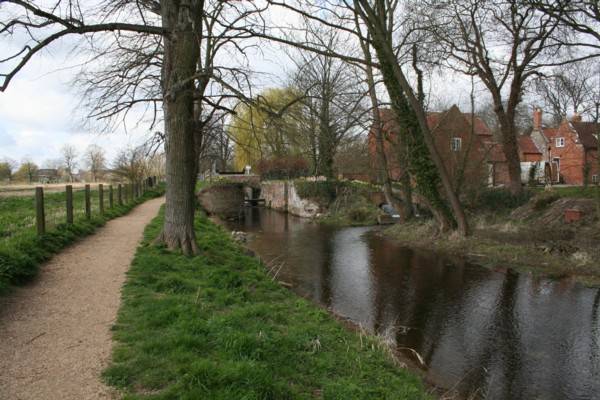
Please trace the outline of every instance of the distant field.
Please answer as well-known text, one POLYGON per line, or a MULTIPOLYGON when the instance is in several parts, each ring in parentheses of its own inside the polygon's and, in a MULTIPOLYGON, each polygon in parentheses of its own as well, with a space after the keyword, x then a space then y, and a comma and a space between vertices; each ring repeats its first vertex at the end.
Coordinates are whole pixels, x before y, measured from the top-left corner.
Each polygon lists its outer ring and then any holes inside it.
MULTIPOLYGON (((0 185, 0 197, 21 196, 33 196, 35 191, 36 187, 40 186, 44 188, 45 193, 58 192, 65 192, 66 183, 61 183, 59 184, 28 184, 0 185)), ((73 189, 82 189, 85 187, 86 183, 72 183, 73 189)), ((92 186, 96 186, 101 183, 108 187, 109 183, 99 182, 100 183, 89 184, 92 186)))

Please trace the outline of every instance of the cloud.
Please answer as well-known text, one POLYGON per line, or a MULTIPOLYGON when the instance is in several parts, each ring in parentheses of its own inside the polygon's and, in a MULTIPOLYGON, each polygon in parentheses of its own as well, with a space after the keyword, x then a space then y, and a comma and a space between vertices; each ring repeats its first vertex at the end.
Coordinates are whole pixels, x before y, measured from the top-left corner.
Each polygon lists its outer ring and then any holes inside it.
MULTIPOLYGON (((0 94, 0 159, 4 157, 20 160, 26 157, 41 165, 47 160, 60 158, 60 150, 66 144, 74 145, 81 155, 90 144, 98 144, 106 150, 108 159, 112 159, 122 148, 141 144, 148 134, 144 126, 136 126, 132 123, 127 131, 121 124, 113 133, 101 135, 94 131, 94 124, 89 125, 88 131, 82 128, 84 111, 78 108, 80 98, 72 86, 73 79, 80 69, 75 66, 82 62, 83 57, 66 50, 73 47, 75 41, 64 41, 52 46, 41 54, 33 58, 11 83, 7 90, 0 94)), ((0 49, 6 44, 6 39, 0 39, 0 49)))
POLYGON ((1 149, 6 147, 13 146, 17 143, 16 142, 12 136, 0 125, 0 153, 2 152, 1 149))

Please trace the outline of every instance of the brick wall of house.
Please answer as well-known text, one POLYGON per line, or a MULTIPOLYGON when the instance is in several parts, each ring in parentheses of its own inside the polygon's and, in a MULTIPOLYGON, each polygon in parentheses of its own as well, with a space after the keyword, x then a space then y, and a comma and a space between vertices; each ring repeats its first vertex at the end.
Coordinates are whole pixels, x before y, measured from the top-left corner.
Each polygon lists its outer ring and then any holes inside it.
POLYGON ((457 107, 453 107, 446 113, 441 115, 436 127, 434 127, 432 132, 435 139, 435 146, 437 150, 444 162, 449 175, 453 182, 457 181, 460 169, 464 170, 464 182, 468 185, 480 185, 485 184, 487 176, 485 153, 481 136, 471 132, 471 125, 467 118, 460 111, 457 107), (460 149, 457 151, 452 148, 452 142, 453 138, 459 138, 461 142, 460 149))
POLYGON ((500 185, 505 185, 509 183, 510 179, 508 169, 508 164, 505 162, 500 162, 496 163, 493 163, 493 182, 489 183, 495 186, 500 185))
POLYGON ((564 120, 550 139, 548 157, 554 163, 557 157, 559 160, 559 167, 560 181, 566 184, 577 185, 582 185, 584 182, 584 177, 583 162, 585 155, 584 147, 579 141, 576 133, 572 128, 569 122, 564 120), (557 139, 564 138, 564 147, 557 146, 557 139))
MULTIPOLYGON (((435 139, 434 144, 444 163, 452 181, 456 180, 460 169, 464 167, 464 182, 474 185, 485 184, 487 180, 486 151, 482 141, 486 136, 472 133, 469 119, 455 106, 445 113, 429 113, 428 118, 429 126, 435 139), (461 144, 459 151, 453 151, 451 142, 453 138, 461 138, 461 144)), ((383 110, 382 117, 384 124, 384 147, 391 176, 393 180, 399 180, 402 172, 400 168, 399 156, 398 127, 393 118, 390 110, 383 110)), ((376 137, 373 130, 369 135, 369 151, 371 155, 372 176, 378 177, 381 173, 381 164, 376 137)))
POLYGON ((542 159, 541 154, 537 154, 523 153, 521 156, 521 162, 538 162, 542 161, 542 159))

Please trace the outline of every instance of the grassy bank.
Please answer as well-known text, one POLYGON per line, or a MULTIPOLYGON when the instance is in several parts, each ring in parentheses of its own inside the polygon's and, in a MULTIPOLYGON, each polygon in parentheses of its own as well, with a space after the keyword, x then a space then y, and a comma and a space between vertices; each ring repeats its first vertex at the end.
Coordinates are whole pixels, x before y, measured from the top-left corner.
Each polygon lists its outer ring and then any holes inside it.
POLYGON ((299 197, 303 199, 308 199, 313 201, 325 208, 327 212, 319 218, 319 222, 330 225, 339 226, 361 226, 377 224, 377 218, 381 211, 378 208, 373 202, 371 198, 372 193, 379 192, 379 188, 371 184, 354 181, 340 181, 336 180, 320 181, 311 181, 300 179, 294 181, 295 186, 299 197))
POLYGON ((115 346, 112 365, 104 372, 105 381, 124 390, 126 399, 382 399, 428 399, 419 380, 409 372, 396 366, 382 344, 374 338, 362 337, 346 329, 325 311, 274 283, 257 260, 244 254, 242 250, 223 229, 202 217, 196 220, 201 256, 185 257, 151 245, 151 241, 159 232, 162 220, 162 213, 145 230, 145 240, 136 255, 123 291, 123 302, 114 331, 115 346))
POLYGON ((164 188, 158 188, 147 192, 141 197, 125 205, 113 207, 109 210, 106 205, 104 216, 93 209, 91 219, 85 219, 83 212, 77 205, 84 202, 82 192, 74 192, 75 216, 75 223, 71 225, 54 220, 52 215, 64 211, 65 193, 56 193, 46 196, 47 214, 48 218, 47 233, 41 236, 37 236, 33 224, 35 220, 35 210, 33 197, 13 197, 0 199, 0 231, 4 233, 0 238, 0 294, 7 292, 12 285, 20 285, 30 280, 36 274, 40 264, 69 244, 80 238, 89 234, 110 219, 123 215, 142 202, 163 194, 164 188))
POLYGON ((441 234, 437 231, 435 223, 428 218, 393 226, 385 230, 383 234, 408 247, 432 250, 450 257, 458 257, 483 266, 515 269, 541 275, 558 278, 570 276, 586 284, 600 286, 600 249, 597 244, 600 239, 600 229, 594 210, 593 202, 585 196, 581 196, 582 188, 566 188, 566 191, 541 192, 529 199, 525 198, 512 202, 500 193, 489 195, 482 206, 469 212, 469 221, 473 232, 471 236, 462 238, 455 234, 441 234), (564 223, 564 211, 573 206, 585 209, 584 218, 579 222, 568 224, 564 223), (575 193, 580 196, 572 197, 575 193))

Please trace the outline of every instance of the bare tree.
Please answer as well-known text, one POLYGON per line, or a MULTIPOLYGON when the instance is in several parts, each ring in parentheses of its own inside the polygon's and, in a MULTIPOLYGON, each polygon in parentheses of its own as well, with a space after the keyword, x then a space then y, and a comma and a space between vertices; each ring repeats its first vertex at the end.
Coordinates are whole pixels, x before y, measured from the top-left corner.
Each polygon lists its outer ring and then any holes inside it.
POLYGON ((106 166, 106 162, 105 151, 100 146, 92 144, 88 146, 83 156, 84 162, 90 173, 93 181, 96 182, 106 166))
POLYGON ((62 147, 61 151, 62 157, 62 165, 64 166, 64 170, 69 180, 69 182, 73 182, 74 178, 74 172, 77 165, 77 156, 78 158, 77 152, 74 146, 66 144, 62 147))
MULTIPOLYGON (((398 2, 358 0, 336 3, 313 1, 304 1, 300 2, 269 0, 269 3, 295 12, 299 15, 321 25, 340 30, 351 40, 355 40, 359 36, 358 29, 363 29, 369 34, 360 36, 369 37, 376 59, 373 65, 381 72, 382 79, 389 95, 392 108, 396 116, 404 142, 410 147, 409 153, 411 170, 417 189, 436 217, 442 232, 457 227, 460 233, 466 236, 469 232, 468 224, 461 204, 453 189, 447 172, 442 160, 435 147, 433 137, 427 122, 423 98, 422 73, 416 62, 413 63, 415 79, 415 88, 411 85, 408 75, 403 69, 407 54, 412 53, 414 46, 395 34, 406 20, 404 10, 398 2), (360 20, 357 30, 356 19, 360 20), (443 197, 440 192, 440 186, 444 193, 443 197)), ((344 54, 343 50, 329 49, 296 37, 291 37, 270 32, 266 34, 257 32, 256 37, 268 37, 273 40, 320 54, 338 57, 349 63, 364 65, 366 62, 363 57, 348 53, 344 54)))
POLYGON ((12 182, 15 171, 18 165, 18 163, 14 160, 7 157, 0 161, 0 180, 5 180, 9 182, 12 182))
POLYGON ((104 1, 99 5, 73 0, 55 0, 49 4, 39 5, 24 0, 5 0, 1 8, 11 17, 0 23, 0 35, 22 41, 22 47, 14 53, 0 56, 1 77, 0 90, 5 91, 12 80, 36 54, 59 39, 69 35, 85 35, 91 47, 97 47, 106 41, 110 44, 97 55, 107 66, 112 54, 127 54, 138 51, 146 62, 137 70, 137 57, 133 63, 125 62, 128 74, 122 74, 119 68, 108 68, 109 75, 98 75, 97 86, 107 90, 95 97, 100 105, 97 112, 90 115, 99 118, 111 118, 121 115, 137 104, 151 104, 153 110, 161 114, 156 118, 164 122, 164 129, 161 136, 165 140, 167 191, 163 230, 157 241, 166 244, 169 249, 182 249, 186 255, 197 252, 193 223, 195 206, 194 193, 197 168, 197 142, 201 140, 204 117, 210 115, 209 108, 224 109, 223 100, 242 92, 247 79, 245 69, 233 59, 242 54, 249 44, 238 43, 252 37, 246 28, 263 22, 258 15, 262 10, 252 2, 227 2, 215 0, 134 0, 104 1), (227 58, 219 62, 216 55, 227 53, 227 58), (154 87, 149 92, 140 89, 154 87), (143 77, 145 84, 137 85, 143 77), (145 71, 140 76, 135 71, 145 71))
POLYGON ((600 5, 597 0, 529 0, 525 2, 536 8, 569 29, 571 33, 563 38, 563 43, 567 46, 587 50, 581 58, 593 58, 600 55, 600 5))
POLYGON ((225 123, 226 113, 220 113, 213 115, 212 119, 206 122, 201 147, 198 151, 199 172, 214 168, 220 171, 225 171, 231 163, 233 156, 233 143, 225 127, 225 123))
POLYGON ((139 183, 148 175, 149 167, 149 161, 147 156, 145 146, 141 146, 139 147, 126 149, 119 152, 112 164, 112 172, 116 175, 132 183, 139 183))
MULTIPOLYGON (((293 84, 304 97, 302 101, 304 108, 304 133, 309 136, 306 142, 310 144, 315 175, 323 175, 329 178, 334 176, 333 168, 335 155, 341 143, 358 136, 368 117, 369 108, 366 104, 366 90, 360 77, 360 70, 335 57, 296 50, 292 56, 297 69, 293 77, 293 84)), ((335 30, 330 28, 316 27, 306 23, 306 41, 322 44, 324 48, 341 48, 344 44, 335 30)))
POLYGON ((550 73, 536 78, 535 83, 536 92, 540 96, 547 111, 552 115, 554 123, 558 124, 570 112, 589 116, 597 120, 599 106, 600 88, 599 70, 595 62, 588 60, 556 68, 550 73))
POLYGON ((537 74, 544 65, 556 62, 545 57, 550 53, 556 57, 560 44, 557 40, 560 26, 556 20, 540 12, 533 6, 517 0, 498 1, 482 0, 449 0, 441 3, 435 2, 426 2, 419 4, 420 9, 419 16, 423 18, 422 27, 433 35, 448 57, 447 66, 468 75, 474 75, 478 77, 490 93, 499 125, 502 148, 507 160, 511 193, 516 194, 522 193, 521 172, 517 141, 518 133, 515 122, 516 110, 522 100, 522 95, 526 82, 537 74))
POLYGON ((26 181, 31 184, 36 176, 38 170, 38 166, 28 157, 27 157, 22 160, 20 165, 18 169, 14 174, 17 180, 26 181))
MULTIPOLYGON (((380 173, 383 185, 383 192, 387 203, 400 212, 403 220, 410 220, 413 216, 412 199, 412 190, 407 162, 408 158, 403 154, 399 154, 398 160, 400 165, 402 177, 400 178, 403 204, 399 203, 393 193, 392 177, 390 170, 390 164, 387 156, 385 135, 379 101, 377 93, 375 73, 372 66, 373 62, 369 41, 367 37, 363 37, 358 18, 355 14, 355 21, 358 33, 360 46, 366 63, 364 67, 364 73, 372 109, 372 122, 371 131, 375 138, 377 153, 379 157, 380 173)), ((396 153, 400 150, 396 148, 396 153)))

